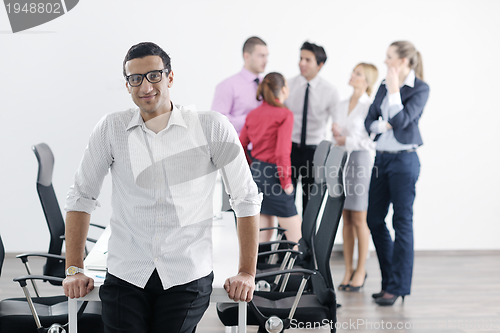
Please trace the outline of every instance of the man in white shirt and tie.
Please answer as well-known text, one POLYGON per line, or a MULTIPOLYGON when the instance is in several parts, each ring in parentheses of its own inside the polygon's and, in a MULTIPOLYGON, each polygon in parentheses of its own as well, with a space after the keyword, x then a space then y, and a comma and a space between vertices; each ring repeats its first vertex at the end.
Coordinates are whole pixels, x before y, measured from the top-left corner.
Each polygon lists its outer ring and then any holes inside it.
POLYGON ((312 165, 314 152, 318 144, 326 137, 326 125, 330 117, 335 114, 339 100, 339 95, 336 88, 318 75, 319 72, 327 60, 327 56, 323 47, 306 41, 301 48, 299 67, 301 74, 287 81, 291 92, 285 104, 294 114, 294 126, 292 136, 292 151, 291 155, 292 171, 292 180, 295 188, 300 177, 303 194, 302 198, 303 214, 308 201, 310 190, 310 186, 313 182, 312 165))
POLYGON ((240 248, 240 261, 238 274, 227 279, 224 286, 232 300, 250 301, 253 295, 258 241, 258 231, 261 196, 253 180, 235 129, 225 117, 216 112, 195 112, 171 102, 169 91, 175 81, 168 54, 156 44, 147 42, 131 46, 123 62, 123 73, 128 91, 137 108, 105 115, 93 131, 66 201, 66 276, 63 285, 66 296, 73 298, 83 297, 94 288, 93 280, 83 274, 83 253, 91 214, 98 204, 97 199, 105 176, 110 170, 113 184, 112 203, 113 212, 110 222, 112 232, 109 241, 106 279, 99 291, 103 309, 102 316, 106 333, 149 332, 192 333, 208 306, 212 287, 212 246, 213 190, 219 169, 231 195, 231 205, 237 217, 240 248))

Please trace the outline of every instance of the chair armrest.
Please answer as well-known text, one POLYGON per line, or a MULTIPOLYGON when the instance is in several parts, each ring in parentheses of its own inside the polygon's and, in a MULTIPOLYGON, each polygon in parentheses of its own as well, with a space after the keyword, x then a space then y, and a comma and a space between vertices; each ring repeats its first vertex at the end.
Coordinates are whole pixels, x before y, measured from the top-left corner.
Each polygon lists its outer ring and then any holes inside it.
POLYGON ((28 275, 19 277, 13 279, 13 281, 17 282, 22 286, 20 287, 24 287, 27 285, 26 280, 40 280, 56 282, 61 282, 65 279, 62 278, 50 276, 40 275, 28 275))
POLYGON ((301 273, 304 275, 309 276, 317 274, 315 273, 317 272, 307 269, 299 268, 295 268, 293 269, 288 269, 280 271, 274 271, 270 272, 260 273, 255 276, 255 279, 259 279, 267 277, 275 276, 280 275, 292 273, 301 273))
POLYGON ((90 223, 90 226, 96 227, 101 229, 105 229, 106 227, 107 226, 103 226, 98 224, 90 223))
POLYGON ((274 240, 276 241, 261 242, 260 241, 259 246, 264 245, 281 244, 293 245, 293 246, 297 245, 298 246, 299 244, 295 242, 287 240, 274 240))
POLYGON ((23 253, 25 254, 20 254, 15 257, 21 259, 23 263, 26 263, 28 261, 28 257, 38 257, 51 258, 65 261, 65 257, 64 256, 51 254, 45 253, 23 253))
POLYGON ((97 242, 97 240, 92 238, 87 237, 86 239, 88 242, 95 243, 97 242))
POLYGON ((302 254, 302 252, 294 250, 288 249, 280 249, 282 250, 267 251, 258 253, 258 256, 268 256, 273 254, 282 253, 286 253, 290 252, 293 255, 297 256, 302 254))
POLYGON ((258 229, 261 231, 268 230, 275 230, 275 229, 279 231, 282 231, 283 232, 287 230, 287 229, 280 227, 265 227, 267 228, 262 228, 258 229))

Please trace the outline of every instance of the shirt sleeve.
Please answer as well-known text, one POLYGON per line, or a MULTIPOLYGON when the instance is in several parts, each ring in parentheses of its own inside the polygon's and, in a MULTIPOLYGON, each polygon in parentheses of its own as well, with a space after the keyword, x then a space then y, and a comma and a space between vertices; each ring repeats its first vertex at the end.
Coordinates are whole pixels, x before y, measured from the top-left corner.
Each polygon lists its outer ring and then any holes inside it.
POLYGON ((233 123, 235 119, 231 112, 233 105, 233 91, 231 85, 226 81, 222 81, 216 88, 214 97, 212 105, 212 110, 220 113, 224 115, 228 118, 230 123, 234 124, 233 123))
POLYGON ((390 118, 392 118, 400 112, 404 108, 402 103, 401 96, 400 92, 396 92, 388 95, 389 119, 390 118))
POLYGON ((239 139, 245 154, 247 161, 249 165, 252 163, 251 159, 247 152, 248 148, 249 143, 250 145, 250 140, 248 136, 247 128, 247 124, 245 123, 242 128, 239 139))
POLYGON ((68 193, 65 208, 66 211, 77 211, 84 212, 91 214, 99 204, 97 200, 101 190, 104 178, 107 174, 113 162, 113 157, 109 137, 109 120, 106 115, 96 126, 91 135, 78 169, 75 176, 75 180, 68 193))
POLYGON ((276 164, 277 166, 280 183, 284 190, 288 185, 292 184, 291 175, 291 155, 292 143, 291 139, 293 127, 294 120, 293 113, 287 110, 287 116, 278 129, 277 140, 275 151, 276 164))
POLYGON ((381 133, 385 133, 387 130, 387 123, 389 122, 382 120, 375 120, 377 121, 373 121, 370 126, 370 133, 381 134, 381 133))
POLYGON ((221 173, 227 193, 230 195, 230 204, 237 217, 244 217, 256 215, 260 213, 262 194, 259 194, 257 186, 253 180, 242 146, 235 130, 226 117, 221 116, 220 114, 214 113, 211 133, 210 148, 212 161, 216 167, 221 173))
POLYGON ((349 126, 348 131, 349 134, 346 136, 345 147, 349 152, 363 150, 371 150, 375 149, 375 144, 366 131, 364 127, 364 120, 367 114, 368 110, 368 105, 366 111, 360 115, 356 115, 353 123, 349 126))
POLYGON ((337 117, 337 114, 339 106, 340 98, 339 99, 339 94, 336 88, 334 87, 332 91, 331 96, 329 108, 330 115, 332 120, 336 121, 337 117))
MULTIPOLYGON (((429 86, 425 83, 420 80, 418 85, 416 84, 412 91, 411 96, 406 99, 404 104, 398 112, 394 112, 394 116, 390 116, 388 121, 394 129, 403 129, 411 124, 422 115, 425 106, 429 96, 429 86)), ((390 115, 392 110, 390 109, 390 115)))

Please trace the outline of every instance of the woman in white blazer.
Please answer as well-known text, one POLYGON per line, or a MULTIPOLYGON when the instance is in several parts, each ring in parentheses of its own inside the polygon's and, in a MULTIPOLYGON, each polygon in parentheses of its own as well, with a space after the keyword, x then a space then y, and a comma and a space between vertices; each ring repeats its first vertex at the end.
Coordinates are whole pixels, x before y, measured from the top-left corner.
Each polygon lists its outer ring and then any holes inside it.
POLYGON ((370 233, 366 220, 368 203, 368 191, 375 153, 375 144, 366 131, 364 124, 371 102, 369 95, 378 75, 377 69, 373 64, 360 63, 353 70, 349 83, 354 89, 352 97, 339 103, 337 116, 332 130, 336 144, 345 147, 349 153, 349 159, 345 171, 345 185, 346 197, 343 214, 343 237, 344 257, 346 269, 343 280, 337 289, 348 291, 359 291, 363 286, 367 276, 365 268, 365 264, 368 252, 370 233), (356 270, 353 266, 353 254, 356 237, 358 241, 358 260, 356 270))

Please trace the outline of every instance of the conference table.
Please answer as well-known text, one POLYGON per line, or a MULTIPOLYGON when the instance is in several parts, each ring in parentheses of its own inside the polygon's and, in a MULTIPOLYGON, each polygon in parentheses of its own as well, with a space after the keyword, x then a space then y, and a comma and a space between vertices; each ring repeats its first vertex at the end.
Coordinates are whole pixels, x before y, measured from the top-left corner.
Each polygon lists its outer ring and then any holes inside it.
MULTIPOLYGON (((213 270, 214 274, 213 289, 210 299, 211 302, 234 302, 228 296, 223 286, 226 279, 231 276, 236 275, 238 271, 239 253, 238 239, 236 229, 235 218, 233 212, 221 212, 214 217, 212 230, 213 242, 213 270)), ((68 298, 69 325, 69 333, 77 333, 77 301, 100 301, 99 296, 99 288, 103 284, 106 271, 107 249, 108 242, 111 232, 111 228, 107 227, 101 235, 96 243, 84 261, 85 274, 94 279, 94 289, 84 297, 72 299, 68 298)), ((239 302, 238 321, 238 329, 239 333, 246 333, 247 309, 247 302, 239 302)))

